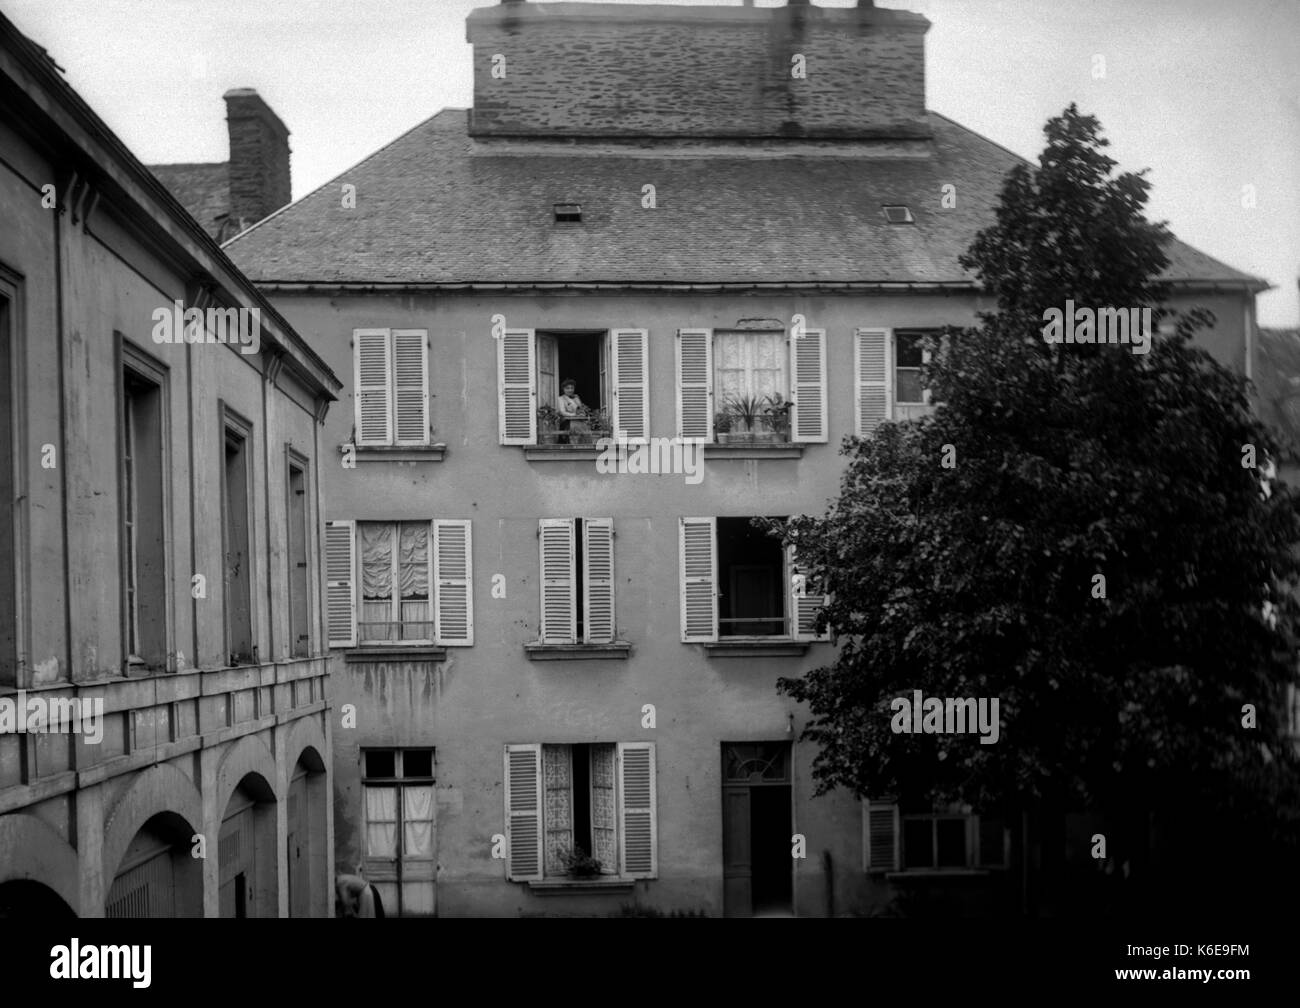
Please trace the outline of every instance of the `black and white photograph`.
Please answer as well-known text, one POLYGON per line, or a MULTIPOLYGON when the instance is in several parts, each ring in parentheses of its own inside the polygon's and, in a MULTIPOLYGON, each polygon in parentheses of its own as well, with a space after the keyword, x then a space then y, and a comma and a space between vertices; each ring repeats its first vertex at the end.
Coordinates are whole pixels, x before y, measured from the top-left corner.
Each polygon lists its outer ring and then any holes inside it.
MULTIPOLYGON (((424 918, 425 924, 275 925, 275 941, 321 941, 320 966, 351 947, 356 967, 419 961, 460 926, 431 918, 874 918, 817 938, 839 958, 922 971, 944 945, 918 929, 953 925, 980 941, 1085 932, 1094 944, 1052 948, 1054 983, 1241 993, 1282 979, 1261 960, 1300 900, 1300 2, 1284 0, 0 0, 0 930, 37 942, 12 972, 40 985, 105 980, 104 990, 181 992, 242 935, 158 918, 424 918)), ((721 928, 756 965, 750 925, 721 928)))

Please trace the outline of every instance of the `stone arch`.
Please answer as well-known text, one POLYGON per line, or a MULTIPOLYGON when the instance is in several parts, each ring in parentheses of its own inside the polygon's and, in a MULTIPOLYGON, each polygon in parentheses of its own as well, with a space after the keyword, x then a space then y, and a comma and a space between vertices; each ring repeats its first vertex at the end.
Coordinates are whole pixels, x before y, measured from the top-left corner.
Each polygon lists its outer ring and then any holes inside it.
POLYGON ((220 811, 226 809, 237 787, 250 775, 261 779, 272 792, 267 800, 274 801, 279 797, 275 794, 276 768, 274 754, 260 736, 246 735, 232 743, 219 762, 216 775, 216 796, 215 807, 220 811))
POLYGON ((204 821, 202 797, 196 784, 173 764, 160 763, 138 772, 127 790, 119 799, 105 817, 102 869, 106 888, 112 881, 124 854, 140 829, 158 814, 171 813, 183 819, 193 832, 200 832, 204 821))
POLYGON ((73 914, 79 914, 79 896, 80 871, 77 853, 55 829, 37 817, 19 813, 0 816, 0 849, 6 853, 0 860, 0 883, 12 881, 27 881, 38 882, 54 892, 66 904, 73 914))
POLYGON ((314 765, 309 766, 313 772, 324 769, 324 759, 319 755, 329 751, 326 743, 324 729, 318 717, 304 717, 295 721, 289 730, 284 751, 289 762, 291 776, 292 769, 301 758, 305 750, 314 749, 321 764, 319 768, 314 765))

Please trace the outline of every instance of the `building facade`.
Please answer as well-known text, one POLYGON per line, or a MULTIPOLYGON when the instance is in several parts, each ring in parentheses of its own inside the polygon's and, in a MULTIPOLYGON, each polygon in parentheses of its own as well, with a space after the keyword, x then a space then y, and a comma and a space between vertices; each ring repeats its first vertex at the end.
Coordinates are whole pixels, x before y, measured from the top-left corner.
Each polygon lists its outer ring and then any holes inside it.
POLYGON ((326 639, 320 616, 318 510, 320 424, 341 386, 325 364, 229 261, 212 239, 67 84, 45 51, 0 18, 0 502, 0 916, 326 916, 332 912, 331 752, 326 639))
MULTIPOLYGON (((865 5, 853 8, 500 3, 473 11, 474 109, 441 111, 339 178, 244 233, 225 249, 346 382, 342 405, 327 417, 320 444, 332 693, 340 714, 333 733, 337 862, 362 867, 393 913, 442 915, 615 914, 628 905, 713 915, 879 913, 912 878, 975 879, 972 898, 1007 878, 1022 842, 1012 824, 972 815, 909 814, 838 793, 816 796, 810 747, 797 743, 807 712, 778 693, 775 682, 829 662, 835 644, 812 633, 817 588, 751 519, 820 512, 839 487, 842 440, 930 408, 917 379, 924 331, 973 324, 986 303, 956 259, 992 215, 1012 154, 924 107, 924 17, 865 5), (593 443, 603 434, 628 443, 621 462, 593 443)), ((1211 307, 1219 320, 1204 342, 1219 359, 1249 372, 1255 280, 1177 242, 1169 251, 1177 302, 1211 307)))

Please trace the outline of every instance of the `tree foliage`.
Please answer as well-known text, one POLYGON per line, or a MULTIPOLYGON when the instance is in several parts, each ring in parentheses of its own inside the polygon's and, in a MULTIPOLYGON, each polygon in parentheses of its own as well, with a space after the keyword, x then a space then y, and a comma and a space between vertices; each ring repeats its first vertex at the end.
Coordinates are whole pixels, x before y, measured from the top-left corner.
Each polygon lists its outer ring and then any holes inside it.
POLYGON ((1020 165, 1006 179, 994 223, 979 234, 962 261, 997 305, 972 328, 945 332, 923 377, 939 407, 920 421, 884 424, 870 437, 845 442, 848 463, 839 495, 824 516, 794 519, 787 530, 833 597, 824 612, 839 645, 833 665, 779 683, 782 691, 807 704, 812 716, 802 736, 820 749, 814 767, 820 791, 843 786, 859 794, 985 806, 1028 801, 1060 807, 1139 804, 1270 777, 1290 759, 1282 714, 1287 684, 1294 680, 1300 507, 1289 488, 1261 489, 1260 470, 1243 467, 1243 445, 1253 445, 1262 466, 1274 439, 1253 415, 1245 379, 1194 344, 1192 336, 1213 319, 1207 312, 1165 310, 1166 228, 1143 217, 1149 186, 1142 173, 1115 174, 1096 120, 1071 107, 1046 125, 1046 146, 1036 166, 1020 165), (1091 307, 1154 307, 1162 330, 1145 355, 1122 345, 1049 345, 1043 339, 1044 311, 1067 301, 1091 307), (997 744, 981 744, 977 735, 894 734, 889 701, 920 690, 925 697, 998 698, 1002 724, 997 744), (1256 727, 1242 727, 1246 704, 1255 706, 1256 727), (946 445, 956 465, 942 466, 946 445))

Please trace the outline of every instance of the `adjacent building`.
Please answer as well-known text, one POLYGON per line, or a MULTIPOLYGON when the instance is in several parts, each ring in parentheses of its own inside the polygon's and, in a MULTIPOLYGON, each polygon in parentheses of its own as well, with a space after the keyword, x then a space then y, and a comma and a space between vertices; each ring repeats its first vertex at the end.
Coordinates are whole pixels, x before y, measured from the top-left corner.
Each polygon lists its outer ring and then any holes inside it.
MULTIPOLYGON (((1012 154, 924 105, 924 16, 886 9, 514 2, 477 8, 468 19, 475 78, 473 109, 440 111, 348 172, 229 242, 225 250, 346 383, 318 438, 332 691, 340 715, 333 732, 335 846, 340 865, 361 865, 394 914, 606 914, 630 905, 717 915, 879 913, 907 882, 965 886, 959 898, 982 899, 1014 882, 1024 837, 1010 822, 815 794, 811 748, 796 742, 807 713, 776 692, 776 681, 829 662, 834 644, 811 633, 817 588, 750 519, 820 512, 839 487, 841 440, 926 410, 918 336, 937 327, 971 325, 986 303, 956 260, 992 215, 1012 154), (615 466, 593 441, 605 433, 630 445, 615 466)), ((1168 273, 1179 303, 1209 306, 1219 321, 1203 342, 1219 360, 1250 374, 1257 280, 1175 241, 1168 273)))
POLYGON ((232 264, 214 240, 75 93, 47 54, 0 15, 0 518, 0 916, 324 916, 332 912, 331 751, 327 639, 321 622, 318 495, 324 418, 342 386, 327 365, 232 264))

